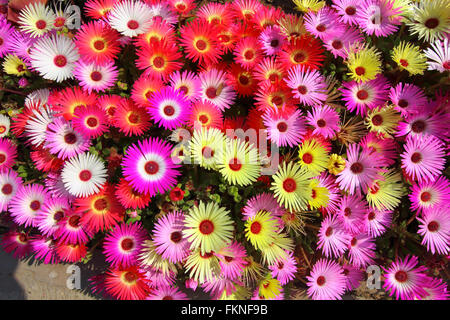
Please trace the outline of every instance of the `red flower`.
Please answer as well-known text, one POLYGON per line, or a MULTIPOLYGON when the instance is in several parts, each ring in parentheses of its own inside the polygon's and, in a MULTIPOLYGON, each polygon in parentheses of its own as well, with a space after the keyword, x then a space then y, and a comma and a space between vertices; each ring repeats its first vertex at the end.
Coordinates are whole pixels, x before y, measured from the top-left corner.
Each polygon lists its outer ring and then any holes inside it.
POLYGON ((181 189, 177 187, 176 187, 172 189, 169 196, 171 201, 176 202, 181 201, 184 197, 185 192, 181 189))

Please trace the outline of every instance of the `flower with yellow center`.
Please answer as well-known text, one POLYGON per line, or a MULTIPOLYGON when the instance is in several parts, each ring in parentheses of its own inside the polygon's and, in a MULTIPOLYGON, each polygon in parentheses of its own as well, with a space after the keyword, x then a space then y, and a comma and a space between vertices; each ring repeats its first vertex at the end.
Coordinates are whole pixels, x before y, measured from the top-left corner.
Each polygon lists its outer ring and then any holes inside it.
POLYGON ((346 63, 350 72, 347 74, 353 79, 358 82, 364 82, 375 79, 377 75, 381 72, 381 59, 380 52, 374 47, 365 46, 361 48, 352 47, 347 57, 346 63))
POLYGON ((21 59, 14 55, 10 54, 8 54, 5 58, 3 64, 3 69, 5 73, 18 76, 29 75, 31 74, 28 70, 26 65, 21 59))
POLYGON ((271 188, 279 204, 280 204, 290 211, 299 211, 307 209, 307 204, 311 197, 312 192, 310 186, 309 179, 312 175, 308 170, 293 162, 287 164, 285 162, 279 165, 277 173, 273 176, 273 180, 271 188))
POLYGON ((280 283, 277 279, 273 279, 269 273, 260 283, 259 286, 259 295, 265 299, 273 299, 277 296, 282 292, 282 287, 280 283))
POLYGON ((321 207, 325 207, 328 203, 329 199, 329 192, 327 188, 319 186, 319 181, 316 179, 312 179, 310 183, 310 186, 312 190, 312 199, 308 201, 311 208, 312 209, 317 209, 321 207))
POLYGON ((403 41, 393 48, 391 55, 392 58, 397 64, 401 70, 406 70, 412 75, 423 74, 427 67, 427 59, 425 55, 421 51, 419 46, 415 46, 410 43, 403 41))
POLYGON ((306 169, 313 175, 318 175, 325 170, 329 161, 329 156, 327 150, 319 143, 315 140, 305 140, 299 147, 299 163, 301 167, 306 169))
POLYGON ((388 136, 394 134, 397 130, 398 123, 401 119, 400 114, 391 106, 380 106, 369 111, 365 119, 365 123, 369 130, 375 132, 384 134, 388 136))
POLYGON ((331 154, 328 164, 328 170, 330 174, 336 175, 343 171, 345 168, 346 163, 344 158, 342 156, 335 154, 331 154))
POLYGON ((273 242, 278 229, 278 223, 270 213, 266 211, 259 211, 256 215, 246 221, 245 226, 245 235, 246 237, 256 249, 262 250, 273 242))

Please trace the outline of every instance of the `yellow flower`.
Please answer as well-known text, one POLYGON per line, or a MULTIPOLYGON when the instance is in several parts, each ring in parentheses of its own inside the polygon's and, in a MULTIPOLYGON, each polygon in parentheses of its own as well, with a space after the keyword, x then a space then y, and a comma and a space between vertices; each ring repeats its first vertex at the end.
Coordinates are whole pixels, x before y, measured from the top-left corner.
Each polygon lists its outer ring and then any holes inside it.
POLYGON ((318 175, 326 169, 329 160, 329 156, 326 149, 319 143, 314 140, 307 140, 301 144, 299 148, 299 162, 302 168, 305 168, 314 175, 318 175))
POLYGON ((279 295, 282 291, 282 287, 280 283, 277 279, 273 279, 270 275, 270 274, 265 277, 265 279, 260 282, 259 287, 259 295, 265 299, 272 299, 279 295))
POLYGON ((26 75, 30 75, 30 73, 28 70, 26 65, 21 59, 14 55, 10 54, 8 54, 5 58, 3 64, 3 70, 8 74, 20 76, 26 75))
POLYGON ((329 200, 329 192, 327 188, 319 186, 319 181, 316 179, 312 179, 310 185, 310 186, 312 190, 312 199, 308 201, 311 208, 312 209, 318 209, 318 208, 326 206, 329 200))
POLYGON ((427 67, 427 59, 425 55, 421 52, 419 46, 415 46, 409 43, 403 42, 393 48, 391 55, 392 59, 397 63, 401 70, 406 70, 412 75, 423 74, 427 67))
POLYGON ((401 200, 401 197, 404 195, 405 191, 402 184, 402 179, 400 173, 391 170, 387 172, 380 172, 384 179, 375 180, 372 184, 367 193, 366 198, 370 206, 375 208, 379 210, 393 210, 397 207, 401 200))
POLYGON ((294 251, 294 243, 292 238, 285 233, 276 233, 273 241, 267 246, 262 250, 262 263, 265 264, 272 265, 278 261, 283 260, 287 258, 287 251, 294 251))
POLYGON ((273 242, 274 238, 277 233, 278 223, 271 214, 265 211, 259 211, 256 215, 246 221, 245 226, 245 235, 246 237, 256 249, 262 250, 273 242))
POLYGON ((189 277, 194 280, 201 284, 205 282, 214 280, 214 276, 220 275, 220 267, 218 258, 211 252, 209 253, 202 254, 198 248, 192 252, 188 257, 185 264, 186 271, 189 272, 189 277))
POLYGON ((377 51, 375 47, 365 46, 361 48, 355 48, 350 49, 346 62, 350 72, 348 74, 353 79, 358 82, 364 82, 375 79, 377 75, 381 72, 381 63, 380 52, 377 51))
POLYGON ((296 9, 299 11, 305 12, 312 11, 316 12, 325 6, 325 1, 311 0, 293 0, 294 4, 296 5, 296 9))
POLYGON ((396 112, 393 106, 389 106, 385 107, 381 106, 369 111, 365 119, 365 123, 369 130, 374 132, 381 133, 387 135, 391 135, 396 132, 397 125, 401 118, 400 114, 396 112))
POLYGON ((332 154, 328 163, 328 170, 331 174, 336 175, 343 171, 345 169, 345 165, 346 163, 344 158, 339 155, 335 154, 332 154))

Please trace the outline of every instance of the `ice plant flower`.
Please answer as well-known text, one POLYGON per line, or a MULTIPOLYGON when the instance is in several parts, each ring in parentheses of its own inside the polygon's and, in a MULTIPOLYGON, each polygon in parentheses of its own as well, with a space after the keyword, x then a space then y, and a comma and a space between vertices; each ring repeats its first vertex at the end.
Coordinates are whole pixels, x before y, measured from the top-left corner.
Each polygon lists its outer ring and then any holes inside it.
POLYGON ((346 279, 342 267, 332 260, 320 259, 315 263, 309 276, 306 277, 308 281, 307 283, 308 287, 307 294, 314 300, 341 300, 346 288, 346 279))

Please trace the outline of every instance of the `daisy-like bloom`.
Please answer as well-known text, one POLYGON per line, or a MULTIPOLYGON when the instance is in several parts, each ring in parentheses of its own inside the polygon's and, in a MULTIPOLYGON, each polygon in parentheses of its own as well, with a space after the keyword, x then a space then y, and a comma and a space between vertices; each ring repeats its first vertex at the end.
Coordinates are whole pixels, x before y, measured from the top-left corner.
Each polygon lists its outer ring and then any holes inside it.
POLYGON ((336 10, 338 14, 341 18, 340 20, 344 23, 351 25, 357 25, 356 16, 357 18, 357 13, 360 9, 360 0, 333 0, 333 3, 332 7, 336 10))
POLYGON ((178 22, 176 13, 171 10, 170 6, 168 3, 155 1, 150 1, 150 3, 147 1, 153 16, 153 20, 156 22, 163 22, 169 26, 175 25, 178 22))
POLYGON ((427 294, 424 289, 427 285, 427 280, 428 278, 425 273, 427 269, 423 266, 416 267, 418 263, 418 258, 415 256, 411 256, 407 255, 403 261, 403 259, 399 259, 392 263, 390 267, 386 269, 387 268, 382 267, 385 273, 385 280, 383 287, 389 294, 391 296, 395 295, 396 299, 411 300, 417 297, 418 298, 427 294))
POLYGON ((94 232, 102 231, 109 229, 119 223, 122 219, 124 212, 124 210, 116 198, 114 192, 114 186, 108 183, 107 182, 100 192, 87 197, 75 199, 74 204, 76 212, 82 214, 81 222, 86 226, 86 228, 94 232))
POLYGON ((65 187, 69 193, 77 197, 86 197, 98 192, 106 181, 106 169, 104 164, 98 156, 88 153, 82 153, 66 161, 62 170, 61 177, 65 187))
POLYGON ((91 144, 91 141, 73 128, 71 123, 63 118, 56 118, 53 122, 48 125, 47 129, 45 147, 49 149, 49 151, 64 160, 84 152, 88 150, 91 144))
POLYGON ((231 24, 233 19, 232 12, 230 9, 230 3, 207 3, 201 7, 196 13, 198 17, 207 21, 211 24, 216 25, 227 25, 231 24))
POLYGON ((80 86, 84 88, 89 94, 93 91, 99 92, 103 92, 114 87, 115 84, 118 78, 119 73, 117 68, 114 64, 114 62, 107 62, 101 65, 99 65, 93 62, 88 63, 81 60, 75 63, 75 68, 73 72, 74 76, 79 82, 80 86))
POLYGON ((318 70, 310 70, 306 65, 298 65, 288 70, 288 76, 285 80, 288 87, 292 89, 293 97, 299 99, 301 103, 310 106, 321 104, 327 99, 326 89, 327 85, 324 78, 318 70))
POLYGON ((52 237, 60 227, 59 222, 65 217, 65 212, 69 210, 68 198, 60 198, 49 198, 43 205, 43 209, 37 214, 36 219, 36 226, 43 235, 48 237, 52 237))
POLYGON ((335 181, 336 179, 331 175, 324 171, 321 175, 315 178, 319 182, 317 187, 321 187, 327 189, 323 193, 327 192, 327 199, 328 197, 327 203, 320 208, 323 213, 327 213, 334 214, 338 209, 339 205, 341 201, 341 192, 338 186, 335 181))
MULTIPOLYGON (((135 41, 135 45, 138 47, 148 47, 161 42, 162 41, 166 41, 169 43, 175 43, 175 33, 173 28, 168 21, 160 16, 154 16, 153 19, 154 20, 150 28, 146 33, 139 35, 135 41)), ((161 2, 160 6, 162 7, 163 5, 161 2)))
POLYGON ((8 169, 2 169, 0 172, 0 213, 6 211, 10 202, 15 196, 18 190, 22 184, 22 180, 14 170, 8 169))
POLYGON ((117 2, 120 2, 117 0, 89 0, 85 2, 84 7, 85 14, 89 17, 97 20, 106 18, 110 11, 117 2))
MULTIPOLYGON (((39 38, 33 38, 30 34, 22 33, 17 31, 10 35, 12 36, 10 37, 9 42, 5 42, 4 46, 9 43, 9 51, 13 53, 20 58, 25 62, 27 66, 31 66, 30 53, 32 48, 34 44, 39 38)), ((0 37, 2 37, 1 33, 0 37)), ((0 51, 1 53, 1 46, 0 51)), ((3 40, 6 41, 6 39, 3 40)))
POLYGON ((200 201, 199 205, 190 209, 185 218, 185 228, 182 232, 182 234, 190 243, 190 249, 200 248, 200 253, 203 254, 214 251, 218 251, 224 247, 232 238, 232 234, 234 229, 232 225, 232 221, 229 216, 229 211, 219 206, 214 202, 205 203, 200 201))
MULTIPOLYGON (((267 265, 274 264, 278 260, 287 258, 287 252, 293 252, 295 248, 294 242, 292 238, 285 233, 278 233, 276 232, 273 236, 273 240, 269 245, 264 247, 261 251, 262 255, 262 263, 267 265)), ((279 224, 277 229, 283 229, 279 224)), ((277 223, 280 223, 281 219, 277 219, 277 223)))
MULTIPOLYGON (((201 287, 205 293, 210 293, 212 300, 218 300, 223 296, 227 297, 232 294, 236 290, 236 286, 235 282, 227 278, 221 275, 214 276, 212 280, 204 282, 201 287)), ((241 282, 236 282, 239 283, 241 282)))
POLYGON ((199 130, 194 130, 193 136, 190 144, 190 148, 193 158, 194 163, 198 164, 202 167, 209 169, 216 169, 219 163, 222 159, 222 150, 226 147, 226 142, 224 134, 218 129, 214 128, 202 128, 199 130))
POLYGON ((215 276, 219 275, 220 273, 219 259, 211 252, 201 253, 200 248, 199 248, 191 252, 187 259, 185 264, 186 272, 191 279, 201 284, 207 281, 213 281, 215 276))
POLYGON ((146 299, 147 300, 189 300, 186 294, 175 287, 165 286, 159 286, 157 290, 153 290, 146 299))
POLYGON ((106 236, 103 245, 103 252, 106 257, 106 261, 114 267, 122 267, 126 268, 136 265, 138 256, 142 247, 142 243, 146 238, 146 233, 140 222, 133 222, 135 223, 127 224, 123 223, 118 225, 110 232, 106 236))
POLYGON ((436 177, 441 174, 445 164, 444 149, 441 141, 437 138, 431 135, 418 135, 416 136, 407 136, 405 147, 405 151, 400 156, 402 159, 402 167, 405 171, 413 180, 417 180, 419 182, 431 180, 431 181, 435 181, 436 177))
POLYGON ((280 51, 279 56, 280 61, 283 67, 287 70, 296 65, 303 65, 310 69, 318 69, 322 66, 322 62, 325 56, 323 55, 324 49, 322 48, 320 40, 308 35, 304 35, 300 38, 294 38, 284 45, 282 51, 280 51))
POLYGON ((81 215, 75 212, 66 211, 64 217, 58 222, 59 228, 55 232, 54 236, 57 238, 59 243, 70 244, 82 244, 86 243, 93 237, 93 233, 87 229, 81 221, 81 215))
POLYGON ((168 2, 171 7, 179 14, 182 15, 186 15, 190 12, 196 8, 196 3, 192 0, 169 0, 168 2))
POLYGON ((69 87, 59 91, 55 91, 49 98, 48 104, 52 106, 52 110, 58 115, 62 115, 66 120, 72 120, 76 108, 84 106, 94 105, 97 104, 97 95, 93 93, 89 93, 85 91, 80 87, 69 87))
POLYGON ((352 234, 355 234, 361 231, 363 227, 364 217, 367 208, 367 204, 364 200, 361 195, 352 195, 354 196, 345 195, 342 199, 338 209, 336 213, 339 217, 340 221, 342 222, 344 227, 346 231, 352 234))
POLYGON ((41 171, 45 172, 49 174, 57 171, 63 166, 64 161, 53 154, 46 148, 40 147, 30 153, 30 157, 37 169, 41 171))
POLYGON ((147 109, 153 121, 163 128, 172 130, 186 123, 188 115, 190 114, 191 104, 181 92, 172 88, 173 87, 166 86, 151 95, 147 109))
POLYGON ((87 252, 87 247, 83 244, 67 244, 58 242, 56 246, 56 252, 59 259, 64 262, 75 263, 80 262, 80 260, 86 256, 87 252))
POLYGON ((365 119, 365 123, 368 128, 371 132, 376 132, 381 134, 386 137, 388 137, 396 132, 396 128, 401 118, 400 114, 395 110, 394 106, 379 106, 369 111, 365 119))
POLYGON ((123 300, 143 300, 147 298, 149 293, 153 291, 148 286, 143 273, 139 270, 137 266, 132 266, 128 267, 120 267, 110 268, 106 273, 104 285, 106 292, 116 299, 123 300))
POLYGON ((148 285, 152 288, 156 288, 166 286, 174 286, 176 282, 176 278, 177 274, 176 273, 172 271, 165 275, 164 273, 159 270, 157 270, 151 266, 145 265, 147 266, 140 266, 140 270, 144 271, 145 273, 145 277, 148 282, 148 285))
POLYGON ((293 162, 287 164, 284 162, 279 165, 277 172, 273 177, 271 189, 274 193, 278 203, 287 208, 290 212, 304 210, 307 208, 307 202, 310 200, 312 192, 310 187, 309 178, 311 177, 310 173, 299 165, 293 162))
POLYGON ((125 36, 132 37, 145 33, 150 28, 153 21, 152 18, 153 16, 151 10, 148 5, 140 1, 124 0, 125 1, 118 2, 114 5, 108 14, 108 22, 112 28, 116 30, 125 36))
POLYGON ((75 43, 80 54, 86 62, 93 62, 100 65, 113 61, 117 56, 120 51, 119 39, 120 35, 114 30, 109 27, 104 21, 91 21, 82 25, 78 31, 75 38, 75 43))
POLYGON ((348 82, 344 82, 340 90, 342 93, 342 97, 348 110, 352 112, 356 110, 356 113, 362 116, 366 115, 368 109, 372 109, 378 106, 383 105, 386 100, 388 91, 390 85, 385 77, 379 75, 373 80, 359 83, 355 81, 348 82))
POLYGON ((429 59, 427 63, 428 65, 428 70, 436 70, 440 72, 444 72, 450 70, 450 46, 449 39, 445 38, 442 40, 437 40, 431 44, 429 48, 424 51, 425 56, 429 59))
POLYGON ((342 256, 344 252, 348 249, 347 244, 351 239, 351 235, 346 231, 342 222, 338 215, 329 215, 322 221, 318 236, 319 239, 317 244, 317 248, 322 250, 326 257, 331 258, 335 257, 336 258, 342 256))
POLYGON ((423 39, 428 42, 432 42, 438 39, 444 39, 448 33, 450 26, 450 4, 445 0, 426 0, 411 4, 412 7, 411 14, 405 22, 409 29, 411 35, 418 35, 419 39, 423 39))
POLYGON ((227 76, 229 84, 233 86, 234 90, 236 91, 238 95, 246 97, 246 96, 250 96, 256 91, 258 82, 256 80, 253 74, 253 71, 244 69, 243 67, 235 63, 233 63, 229 69, 227 76))
POLYGON ((328 105, 324 105, 319 107, 313 107, 310 113, 308 110, 306 119, 309 124, 314 127, 313 134, 317 134, 321 135, 325 138, 329 139, 334 137, 337 134, 335 133, 340 131, 340 118, 338 112, 329 106, 328 105))
POLYGON ((420 50, 420 46, 415 46, 410 43, 406 42, 401 42, 393 48, 391 55, 392 59, 396 62, 400 69, 401 70, 407 70, 411 76, 412 75, 423 74, 427 67, 426 61, 427 61, 426 57, 420 50))
POLYGON ((222 128, 223 120, 223 115, 221 111, 214 105, 210 102, 206 101, 199 101, 194 103, 190 112, 190 116, 188 120, 188 125, 194 129, 207 128, 222 128))
POLYGON ((203 19, 197 19, 180 28, 180 33, 184 36, 180 39, 181 45, 186 51, 186 57, 194 62, 208 65, 217 63, 222 53, 222 49, 219 45, 217 38, 218 29, 203 19))
POLYGON ((98 137, 102 135, 108 130, 107 121, 107 117, 101 107, 97 106, 90 106, 86 107, 80 107, 76 108, 72 122, 73 128, 84 136, 90 139, 98 137))
MULTIPOLYGON (((55 170, 48 173, 46 178, 44 179, 45 185, 49 192, 55 197, 62 198, 66 198, 72 201, 75 197, 67 191, 61 178, 61 174, 60 172, 55 170)), ((63 161, 60 160, 60 164, 58 164, 57 168, 61 168, 62 164, 63 166, 63 161)))
POLYGON ((122 206, 127 209, 143 209, 149 204, 151 200, 149 195, 142 193, 138 192, 123 178, 121 178, 117 186, 116 190, 115 195, 122 206))
POLYGON ((370 132, 360 140, 360 144, 363 149, 371 150, 381 156, 383 158, 379 160, 383 162, 383 166, 390 166, 395 163, 395 159, 397 156, 397 145, 394 139, 390 138, 386 138, 383 134, 379 134, 374 132, 370 132))
POLYGON ((8 54, 5 58, 2 64, 3 68, 3 71, 8 74, 18 76, 18 77, 26 75, 30 76, 30 72, 28 70, 26 65, 23 60, 14 55, 8 54))
POLYGON ((180 211, 174 211, 158 219, 155 224, 153 234, 153 238, 155 246, 155 250, 163 259, 167 259, 173 263, 182 262, 189 254, 189 243, 183 233, 185 229, 185 224, 184 226, 185 218, 184 213, 180 211))
POLYGON ((401 18, 397 16, 402 13, 402 8, 394 8, 394 1, 378 0, 365 0, 360 3, 356 16, 356 21, 365 33, 369 35, 374 35, 377 37, 385 37, 394 33, 398 30, 398 27, 401 23, 401 18))
POLYGON ((25 8, 20 11, 18 18, 18 22, 22 31, 29 34, 33 37, 41 37, 49 31, 53 29, 53 27, 55 20, 55 15, 51 9, 41 2, 36 2, 34 3, 29 3, 25 8))
POLYGON ((30 238, 25 232, 21 231, 14 230, 10 230, 3 235, 0 243, 4 250, 8 253, 12 254, 15 259, 21 259, 27 256, 31 253, 32 249, 30 245, 30 238))
POLYGON ((45 79, 61 82, 67 79, 73 78, 73 71, 75 66, 75 62, 79 60, 80 56, 74 43, 70 38, 57 34, 51 36, 38 39, 32 48, 30 54, 31 66, 45 79))
POLYGON ((427 281, 425 281, 426 283, 423 288, 426 292, 425 296, 421 297, 421 300, 448 300, 449 296, 447 289, 447 285, 442 279, 436 278, 432 278, 428 277, 427 281))
POLYGON ((266 211, 260 210, 257 214, 250 218, 248 218, 245 224, 245 236, 256 249, 264 251, 267 247, 273 243, 279 227, 279 223, 277 219, 270 213, 266 211))
POLYGON ((302 12, 310 12, 308 11, 316 12, 323 8, 326 4, 324 1, 316 0, 293 0, 294 4, 296 5, 295 9, 302 12))
POLYGON ((304 118, 300 110, 292 110, 280 111, 277 109, 267 109, 262 116, 263 125, 268 129, 267 137, 275 144, 282 147, 287 146, 292 147, 299 144, 306 133, 306 128, 304 118))
POLYGON ((389 94, 389 98, 394 105, 395 109, 400 112, 403 117, 407 117, 410 115, 418 113, 423 110, 423 108, 427 103, 427 99, 422 89, 419 87, 412 84, 402 83, 398 83, 395 87, 391 88, 389 94))
POLYGON ((127 149, 126 154, 123 158, 122 163, 124 177, 134 189, 141 193, 145 193, 153 196, 158 193, 162 194, 171 189, 176 185, 176 179, 181 173, 177 170, 180 166, 174 163, 170 157, 172 150, 171 146, 167 143, 158 138, 152 138, 137 142, 138 144, 133 144, 127 149))
POLYGON ((49 195, 46 191, 42 185, 36 184, 29 184, 25 186, 20 186, 17 190, 16 195, 10 200, 9 205, 9 211, 15 223, 19 225, 23 225, 25 227, 33 227, 37 226, 36 216, 43 210, 43 206, 46 202, 49 197, 49 195))
POLYGON ((262 45, 262 49, 265 55, 269 56, 276 55, 280 51, 287 39, 283 32, 281 31, 280 27, 275 25, 276 26, 268 26, 263 30, 258 38, 259 43, 262 45))
POLYGON ((282 81, 285 75, 285 70, 280 61, 275 57, 266 57, 253 69, 253 73, 256 80, 263 82, 278 83, 282 81))
POLYGON ((13 145, 12 141, 8 139, 4 138, 0 138, 0 170, 2 170, 10 168, 15 164, 17 156, 17 147, 13 145))
POLYGON ((357 46, 350 48, 350 51, 345 62, 349 70, 348 74, 351 78, 359 83, 362 82, 364 83, 370 80, 375 80, 381 71, 381 58, 380 53, 375 47, 371 47, 367 46, 357 46))
POLYGON ((443 176, 441 176, 434 181, 423 181, 417 184, 413 184, 409 198, 411 202, 411 210, 426 214, 427 211, 436 209, 442 206, 446 203, 450 203, 450 181, 443 176))
POLYGON ((0 57, 4 57, 3 56, 11 51, 13 43, 13 36, 17 36, 15 35, 18 34, 8 21, 5 19, 0 19, 0 57))
POLYGON ((233 104, 236 94, 230 85, 227 84, 227 79, 226 72, 213 68, 208 71, 206 71, 199 74, 201 85, 201 96, 202 101, 206 101, 210 102, 216 106, 221 112, 227 109, 233 104))
POLYGON ((379 160, 380 156, 370 150, 364 149, 360 152, 361 148, 358 144, 350 144, 347 148, 347 159, 344 170, 338 174, 337 182, 342 190, 348 191, 350 195, 352 195, 360 190, 366 192, 371 185, 372 181, 380 177, 379 172, 380 164, 379 160))
POLYGON ((27 142, 31 144, 36 147, 42 146, 46 139, 46 131, 49 124, 53 122, 54 118, 54 112, 47 106, 38 106, 35 108, 30 109, 30 117, 26 120, 24 128, 24 134, 27 138, 27 142))
POLYGON ((420 223, 418 233, 423 236, 422 245, 426 246, 428 251, 431 251, 432 254, 448 255, 450 248, 450 211, 446 205, 444 207, 427 210, 426 214, 424 214, 422 218, 416 218, 420 223))
POLYGON ((221 273, 226 278, 232 280, 236 280, 242 275, 246 262, 244 259, 247 256, 246 251, 242 244, 235 241, 232 241, 225 247, 215 254, 219 258, 219 262, 221 273))
POLYGON ((120 104, 115 108, 113 118, 113 122, 116 127, 127 136, 137 136, 141 135, 150 128, 151 124, 149 115, 144 107, 140 107, 134 103, 131 99, 125 99, 127 100, 122 100, 120 104))
POLYGON ((330 7, 326 6, 315 12, 310 11, 304 16, 305 22, 305 29, 313 35, 323 40, 333 34, 339 34, 344 32, 346 26, 342 23, 341 23, 337 12, 330 7))
POLYGON ((280 260, 273 264, 268 266, 271 271, 271 275, 279 281, 281 285, 285 285, 291 281, 295 278, 295 274, 297 271, 297 263, 294 257, 292 252, 287 252, 288 256, 285 258, 280 260))
POLYGON ((271 278, 273 277, 269 274, 259 283, 258 290, 258 295, 263 299, 273 299, 275 298, 282 293, 283 289, 279 280, 277 279, 271 278))
POLYGON ((32 249, 35 254, 35 258, 44 263, 45 264, 55 264, 59 262, 59 259, 56 252, 55 242, 51 238, 47 238, 39 235, 31 238, 30 241, 30 245, 32 249))
POLYGON ((262 59, 263 53, 260 45, 257 38, 250 37, 246 37, 241 39, 236 45, 234 49, 234 54, 236 63, 237 63, 247 70, 252 69, 262 59))
POLYGON ((257 12, 263 9, 263 4, 257 0, 238 0, 233 2, 232 1, 231 7, 233 14, 234 18, 241 20, 247 21, 251 21, 256 13, 257 12))
POLYGON ((360 30, 355 27, 348 27, 344 32, 336 33, 331 34, 324 39, 324 44, 325 48, 331 52, 335 58, 340 57, 346 59, 351 48, 355 46, 360 46, 363 44, 364 38, 360 30))
POLYGON ((329 160, 329 156, 326 148, 315 140, 313 139, 306 139, 300 144, 299 149, 299 163, 301 167, 306 169, 313 176, 319 175, 321 172, 325 170, 328 164, 329 160))
POLYGON ((142 245, 143 247, 139 256, 139 263, 141 268, 147 269, 150 267, 155 271, 161 274, 166 277, 171 277, 177 274, 177 270, 176 265, 168 261, 168 259, 163 259, 160 255, 155 252, 156 247, 153 241, 145 240, 142 245))
POLYGON ((246 186, 252 184, 260 176, 261 166, 258 151, 254 146, 241 139, 234 139, 230 140, 227 140, 222 153, 219 157, 219 162, 217 165, 219 171, 228 183, 235 185, 246 186))
POLYGON ((138 58, 135 65, 141 70, 145 70, 144 75, 154 78, 158 78, 166 81, 172 73, 181 69, 182 63, 178 61, 183 55, 178 51, 178 47, 167 41, 163 40, 161 42, 140 48, 137 52, 138 58))
POLYGON ((343 271, 343 268, 334 261, 323 259, 319 259, 314 265, 309 276, 306 277, 308 281, 307 283, 308 287, 307 294, 314 300, 341 300, 346 288, 346 278, 343 271))
POLYGON ((328 170, 331 174, 336 175, 337 175, 342 172, 345 168, 346 167, 346 163, 345 159, 341 156, 336 154, 332 154, 331 153, 330 158, 328 165, 328 170))
POLYGON ((350 259, 351 264, 357 267, 366 267, 374 262, 374 258, 376 257, 375 250, 376 246, 374 242, 375 239, 363 233, 359 233, 361 234, 354 235, 348 243, 348 249, 349 247, 348 255, 350 259))
POLYGON ((354 265, 347 264, 342 265, 342 266, 346 280, 346 289, 347 291, 351 291, 358 288, 361 284, 361 281, 365 280, 364 279, 364 274, 360 269, 353 266, 354 265))
POLYGON ((268 193, 261 193, 249 199, 246 204, 242 210, 243 220, 247 220, 254 217, 259 211, 264 211, 269 213, 273 216, 280 216, 284 214, 283 210, 278 204, 276 200, 272 194, 268 193))
POLYGON ((149 105, 148 101, 152 94, 152 93, 156 92, 161 89, 164 85, 163 81, 159 78, 149 77, 143 74, 133 83, 131 94, 131 98, 138 106, 142 107, 146 107, 149 105))
POLYGON ((201 94, 200 81, 196 74, 188 70, 182 71, 177 71, 171 74, 169 80, 169 85, 176 90, 179 90, 189 101, 193 102, 199 99, 201 94))
POLYGON ((396 136, 402 136, 406 135, 410 136, 425 135, 431 135, 444 141, 448 135, 448 129, 445 121, 447 114, 443 112, 432 114, 429 112, 423 111, 409 115, 404 121, 400 122, 397 128, 398 132, 397 131, 396 136))
POLYGON ((1 114, 0 115, 0 138, 2 138, 6 136, 9 132, 10 128, 10 119, 8 116, 1 114))

